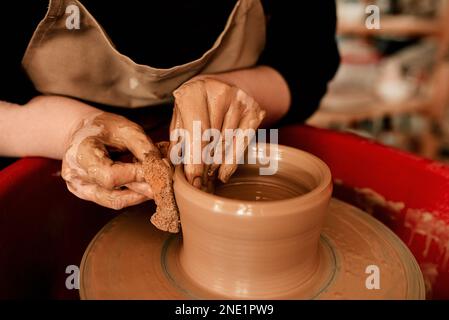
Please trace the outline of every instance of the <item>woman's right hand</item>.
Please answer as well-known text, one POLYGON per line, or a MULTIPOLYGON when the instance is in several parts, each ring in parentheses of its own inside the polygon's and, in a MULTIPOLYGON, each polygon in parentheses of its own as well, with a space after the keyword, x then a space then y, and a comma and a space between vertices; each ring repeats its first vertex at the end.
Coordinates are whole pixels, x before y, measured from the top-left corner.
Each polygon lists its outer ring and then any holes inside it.
POLYGON ((130 206, 138 204, 153 198, 151 187, 145 182, 141 164, 147 153, 158 149, 146 135, 141 127, 125 118, 111 113, 99 112, 90 115, 82 121, 74 131, 70 139, 69 145, 63 157, 61 174, 67 184, 68 189, 81 199, 88 200, 109 208, 118 210, 130 206), (129 150, 139 162, 129 163, 115 162, 110 159, 106 146, 122 151, 129 150))

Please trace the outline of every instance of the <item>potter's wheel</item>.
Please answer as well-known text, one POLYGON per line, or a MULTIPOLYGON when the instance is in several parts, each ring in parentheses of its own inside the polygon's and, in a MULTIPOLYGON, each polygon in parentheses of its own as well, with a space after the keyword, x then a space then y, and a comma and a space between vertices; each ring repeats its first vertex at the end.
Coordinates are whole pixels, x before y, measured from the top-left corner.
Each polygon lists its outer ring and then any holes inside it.
MULTIPOLYGON (((333 199, 330 204, 329 211, 322 234, 320 253, 320 265, 315 275, 298 285, 298 289, 276 297, 285 299, 424 299, 424 283, 416 261, 406 247, 389 229, 367 214, 343 202, 333 199), (378 266, 380 273, 380 289, 367 290, 366 279, 371 275, 366 273, 368 265, 378 266)), ((91 242, 84 255, 81 266, 80 295, 82 299, 219 299, 228 298, 211 293, 194 283, 183 271, 179 264, 178 253, 180 237, 158 231, 149 222, 149 212, 129 212, 121 215, 105 226, 91 242)))

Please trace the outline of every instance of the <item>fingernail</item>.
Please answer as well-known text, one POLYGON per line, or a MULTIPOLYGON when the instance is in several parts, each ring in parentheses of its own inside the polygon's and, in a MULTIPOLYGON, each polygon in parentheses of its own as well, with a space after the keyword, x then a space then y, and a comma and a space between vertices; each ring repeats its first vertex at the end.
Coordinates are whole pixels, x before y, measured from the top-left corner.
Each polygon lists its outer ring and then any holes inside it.
POLYGON ((198 189, 200 189, 202 185, 201 177, 196 177, 193 181, 193 186, 198 189))

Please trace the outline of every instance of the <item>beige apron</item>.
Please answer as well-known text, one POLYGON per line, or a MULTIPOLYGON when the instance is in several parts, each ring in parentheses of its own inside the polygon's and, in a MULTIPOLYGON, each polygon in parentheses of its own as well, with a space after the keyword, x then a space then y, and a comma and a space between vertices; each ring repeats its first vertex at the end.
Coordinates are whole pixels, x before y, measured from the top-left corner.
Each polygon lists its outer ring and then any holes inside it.
POLYGON ((116 50, 104 30, 80 2, 76 0, 51 0, 47 14, 40 23, 29 44, 22 62, 25 69, 37 90, 45 94, 63 95, 112 106, 135 108, 160 104, 172 101, 172 92, 183 83, 195 75, 203 73, 216 73, 254 66, 265 44, 265 18, 260 0, 238 0, 223 30, 212 47, 198 59, 169 69, 159 69, 137 64, 116 50), (79 8, 79 28, 67 26, 67 20, 73 11, 67 10, 68 6, 79 8))

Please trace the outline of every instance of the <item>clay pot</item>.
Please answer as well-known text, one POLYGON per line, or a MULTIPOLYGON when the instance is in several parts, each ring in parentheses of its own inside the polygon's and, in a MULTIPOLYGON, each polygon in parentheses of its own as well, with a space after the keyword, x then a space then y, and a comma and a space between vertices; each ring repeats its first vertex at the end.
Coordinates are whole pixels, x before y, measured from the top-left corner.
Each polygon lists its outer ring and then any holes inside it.
MULTIPOLYGON (((186 180, 181 165, 175 172, 174 187, 176 199, 180 212, 183 240, 179 255, 179 262, 183 270, 192 280, 205 289, 221 296, 232 298, 274 298, 289 294, 323 270, 319 250, 320 235, 326 214, 332 191, 332 182, 330 170, 324 162, 309 153, 280 145, 275 152, 278 160, 278 172, 273 176, 259 176, 260 165, 241 165, 227 186, 219 186, 215 195, 193 188, 186 180)), ((260 154, 256 146, 249 148, 248 153, 255 156, 260 154)))

